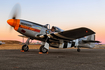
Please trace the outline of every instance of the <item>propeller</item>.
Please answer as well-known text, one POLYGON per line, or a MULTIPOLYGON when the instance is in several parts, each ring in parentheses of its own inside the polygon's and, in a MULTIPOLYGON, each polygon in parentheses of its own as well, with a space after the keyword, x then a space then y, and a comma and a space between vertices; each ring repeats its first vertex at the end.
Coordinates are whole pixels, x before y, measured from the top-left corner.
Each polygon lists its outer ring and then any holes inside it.
POLYGON ((20 22, 19 16, 20 18, 20 13, 21 9, 20 4, 16 4, 13 8, 10 14, 9 19, 8 21, 7 19, 7 23, 11 26, 10 29, 11 32, 12 28, 13 26, 15 30, 18 30, 20 22))
POLYGON ((20 4, 16 3, 18 4, 15 4, 11 11, 10 15, 10 19, 19 19, 20 17, 21 9, 20 4))

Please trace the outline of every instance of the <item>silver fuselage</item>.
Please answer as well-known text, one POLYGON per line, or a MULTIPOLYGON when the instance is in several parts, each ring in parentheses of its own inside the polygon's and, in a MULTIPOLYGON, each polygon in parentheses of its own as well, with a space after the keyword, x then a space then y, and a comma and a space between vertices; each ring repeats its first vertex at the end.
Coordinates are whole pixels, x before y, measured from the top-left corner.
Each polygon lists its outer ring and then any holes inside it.
POLYGON ((41 25, 37 23, 30 22, 25 20, 20 20, 20 26, 19 26, 19 29, 17 30, 20 33, 28 37, 30 37, 32 39, 42 40, 43 41, 44 40, 36 37, 36 35, 38 35, 38 34, 43 34, 43 35, 46 34, 46 30, 48 29, 46 27, 44 27, 44 25, 41 25), (22 26, 26 26, 26 27, 21 27, 21 24, 22 26), (32 30, 32 28, 36 30, 32 30), (29 27, 29 28, 26 28, 26 27, 29 27), (29 28, 31 28, 29 29, 29 28))
MULTIPOLYGON (((46 39, 35 37, 38 35, 46 35, 46 30, 48 30, 48 28, 43 25, 37 24, 39 23, 34 23, 29 21, 23 20, 20 19, 20 23, 19 27, 17 31, 25 36, 30 38, 33 39, 39 40, 44 42, 46 39)), ((61 40, 56 40, 58 41, 55 40, 50 40, 50 43, 49 43, 51 47, 60 48, 66 48, 64 47, 68 48, 72 47, 72 46, 73 43, 69 41, 65 42, 65 43, 61 40), (61 41, 63 42, 60 42, 61 41)), ((74 40, 73 40, 75 43, 73 46, 77 46, 88 48, 93 48, 94 46, 94 44, 92 43, 84 43, 81 41, 86 39, 87 41, 89 39, 90 40, 94 38, 88 39, 91 37, 89 36, 84 37, 86 38, 82 38, 74 40)), ((64 31, 62 30, 61 30, 62 32, 64 31)), ((53 39, 53 37, 51 38, 53 39)))

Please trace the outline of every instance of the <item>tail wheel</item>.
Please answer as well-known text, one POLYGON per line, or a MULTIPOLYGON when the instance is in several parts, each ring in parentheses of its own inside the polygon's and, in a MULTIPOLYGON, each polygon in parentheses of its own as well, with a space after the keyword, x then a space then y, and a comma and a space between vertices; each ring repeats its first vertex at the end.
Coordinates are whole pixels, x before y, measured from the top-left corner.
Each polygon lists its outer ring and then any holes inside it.
POLYGON ((26 45, 23 45, 22 47, 22 51, 23 49, 26 53, 29 49, 30 48, 26 45))
POLYGON ((45 53, 49 52, 47 51, 49 50, 45 48, 43 44, 40 48, 40 52, 45 53))
POLYGON ((77 49, 78 52, 80 52, 80 49, 77 49))

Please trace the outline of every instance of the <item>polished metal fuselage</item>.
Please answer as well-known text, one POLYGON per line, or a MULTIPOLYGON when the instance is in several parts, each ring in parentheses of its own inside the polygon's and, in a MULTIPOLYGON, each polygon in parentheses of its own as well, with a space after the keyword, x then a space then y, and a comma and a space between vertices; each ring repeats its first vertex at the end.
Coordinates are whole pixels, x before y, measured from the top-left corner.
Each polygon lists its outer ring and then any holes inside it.
POLYGON ((46 34, 47 27, 43 26, 45 25, 39 25, 41 24, 31 22, 24 20, 20 20, 20 22, 19 29, 17 31, 22 34, 32 39, 42 40, 43 42, 43 39, 37 38, 36 35, 41 34, 43 35, 46 34))

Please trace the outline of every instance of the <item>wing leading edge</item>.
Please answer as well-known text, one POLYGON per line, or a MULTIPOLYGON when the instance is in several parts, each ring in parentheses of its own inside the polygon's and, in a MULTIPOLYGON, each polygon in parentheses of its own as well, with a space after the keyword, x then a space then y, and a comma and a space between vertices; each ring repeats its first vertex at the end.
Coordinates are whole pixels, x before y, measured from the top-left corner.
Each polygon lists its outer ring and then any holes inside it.
POLYGON ((57 33, 50 34, 51 37, 59 39, 69 40, 73 40, 84 37, 85 36, 92 35, 90 34, 95 34, 95 32, 90 29, 83 27, 75 29, 74 29, 61 32, 57 32, 57 33))

